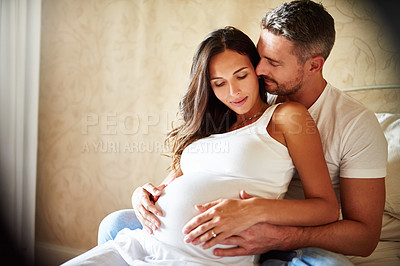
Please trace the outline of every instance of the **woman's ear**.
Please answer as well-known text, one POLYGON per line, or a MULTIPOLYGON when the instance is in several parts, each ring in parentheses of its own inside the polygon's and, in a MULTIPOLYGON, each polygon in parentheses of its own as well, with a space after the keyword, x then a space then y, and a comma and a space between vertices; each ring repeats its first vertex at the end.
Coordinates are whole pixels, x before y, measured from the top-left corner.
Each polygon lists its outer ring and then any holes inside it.
POLYGON ((321 56, 316 56, 311 58, 310 57, 307 68, 309 75, 313 75, 321 71, 325 61, 323 57, 321 56))

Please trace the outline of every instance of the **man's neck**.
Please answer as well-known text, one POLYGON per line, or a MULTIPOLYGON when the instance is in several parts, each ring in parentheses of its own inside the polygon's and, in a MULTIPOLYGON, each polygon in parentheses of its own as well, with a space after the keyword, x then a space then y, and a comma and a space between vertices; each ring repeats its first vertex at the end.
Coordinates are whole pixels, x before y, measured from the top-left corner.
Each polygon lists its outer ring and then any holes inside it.
POLYGON ((288 101, 292 101, 300 103, 306 107, 308 109, 315 103, 320 96, 324 90, 327 84, 327 83, 321 76, 321 78, 307 84, 303 84, 302 88, 299 91, 292 95, 284 96, 278 96, 276 102, 277 103, 285 102, 288 101))

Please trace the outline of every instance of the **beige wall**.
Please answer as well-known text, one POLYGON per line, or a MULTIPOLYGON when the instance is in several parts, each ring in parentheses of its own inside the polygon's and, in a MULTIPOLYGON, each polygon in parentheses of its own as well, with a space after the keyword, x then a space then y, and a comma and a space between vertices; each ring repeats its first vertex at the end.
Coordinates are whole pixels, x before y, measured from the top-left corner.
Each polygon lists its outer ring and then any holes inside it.
MULTIPOLYGON (((83 249, 88 249, 96 245, 98 226, 102 218, 112 211, 130 207, 130 197, 134 188, 146 182, 159 183, 165 176, 169 160, 161 156, 163 139, 177 110, 179 100, 185 89, 192 57, 196 47, 206 34, 220 26, 233 25, 243 30, 256 42, 259 34, 259 22, 264 12, 278 5, 283 1, 254 0, 196 1, 163 1, 147 0, 139 1, 43 0, 40 92, 36 238, 38 242, 83 249)), ((374 14, 374 9, 356 1, 322 0, 336 21, 337 41, 324 70, 326 78, 334 85, 342 88, 367 85, 400 83, 398 63, 394 57, 390 41, 374 14)))

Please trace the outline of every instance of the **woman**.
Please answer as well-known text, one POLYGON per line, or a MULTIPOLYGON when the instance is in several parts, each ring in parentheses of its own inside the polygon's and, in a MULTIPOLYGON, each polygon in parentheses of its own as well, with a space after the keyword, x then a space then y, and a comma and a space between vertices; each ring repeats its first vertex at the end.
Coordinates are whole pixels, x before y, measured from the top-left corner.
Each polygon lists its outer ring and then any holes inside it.
MULTIPOLYGON (((186 243, 190 237, 184 235, 186 230, 185 225, 190 219, 200 213, 193 206, 224 198, 222 205, 228 201, 234 210, 228 211, 223 225, 211 217, 202 217, 204 234, 195 236, 199 242, 209 243, 213 240, 226 238, 242 231, 259 222, 286 225, 311 226, 334 222, 338 217, 338 205, 331 184, 317 128, 306 109, 297 103, 287 103, 270 106, 266 103, 263 87, 255 73, 255 68, 260 59, 256 48, 247 35, 231 26, 212 32, 200 45, 193 60, 189 87, 180 104, 182 123, 168 134, 167 139, 172 151, 171 173, 161 185, 162 195, 153 199, 158 209, 162 210, 161 226, 151 234, 141 230, 123 229, 114 240, 99 246, 67 263, 71 265, 83 263, 93 263, 142 265, 146 264, 181 265, 253 265, 256 261, 254 256, 232 257, 218 257, 213 255, 213 250, 186 243), (296 167, 300 175, 305 191, 305 200, 291 202, 282 199, 296 167), (238 199, 242 189, 255 197, 245 200, 238 199), (241 210, 252 213, 251 217, 242 215, 241 210)), ((145 217, 146 208, 139 203, 135 211, 138 217, 145 217)), ((218 208, 219 204, 210 208, 218 208)))

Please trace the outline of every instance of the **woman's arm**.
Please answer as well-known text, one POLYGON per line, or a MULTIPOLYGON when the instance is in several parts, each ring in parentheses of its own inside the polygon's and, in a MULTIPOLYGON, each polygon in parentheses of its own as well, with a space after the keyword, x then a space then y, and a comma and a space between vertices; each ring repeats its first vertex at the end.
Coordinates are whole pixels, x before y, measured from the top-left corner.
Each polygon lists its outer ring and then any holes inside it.
POLYGON ((132 195, 131 200, 134 211, 136 216, 142 225, 144 229, 151 234, 161 226, 160 221, 156 215, 161 216, 163 215, 162 210, 158 209, 155 204, 162 192, 165 187, 178 177, 182 175, 182 173, 180 170, 177 172, 171 171, 161 184, 157 187, 149 183, 135 189, 132 195))
POLYGON ((207 249, 226 238, 242 231, 257 223, 264 222, 280 225, 312 226, 333 222, 338 219, 339 211, 338 204, 334 193, 323 153, 319 134, 314 122, 308 112, 302 105, 295 103, 286 103, 277 107, 267 129, 272 137, 287 147, 294 163, 302 179, 306 200, 278 200, 258 198, 244 200, 222 199, 196 207, 201 213, 186 224, 182 231, 187 235, 184 241, 196 244, 211 240, 203 246, 207 249), (212 238, 211 230, 219 236, 212 238))
POLYGON ((259 222, 266 222, 279 225, 311 226, 325 224, 336 221, 339 216, 339 206, 332 185, 325 159, 319 133, 315 123, 305 107, 300 104, 292 102, 288 102, 277 107, 275 112, 267 129, 270 135, 278 141, 287 146, 289 153, 301 179, 304 190, 305 200, 270 200, 258 198, 251 199, 256 207, 255 211, 260 218, 259 222))

